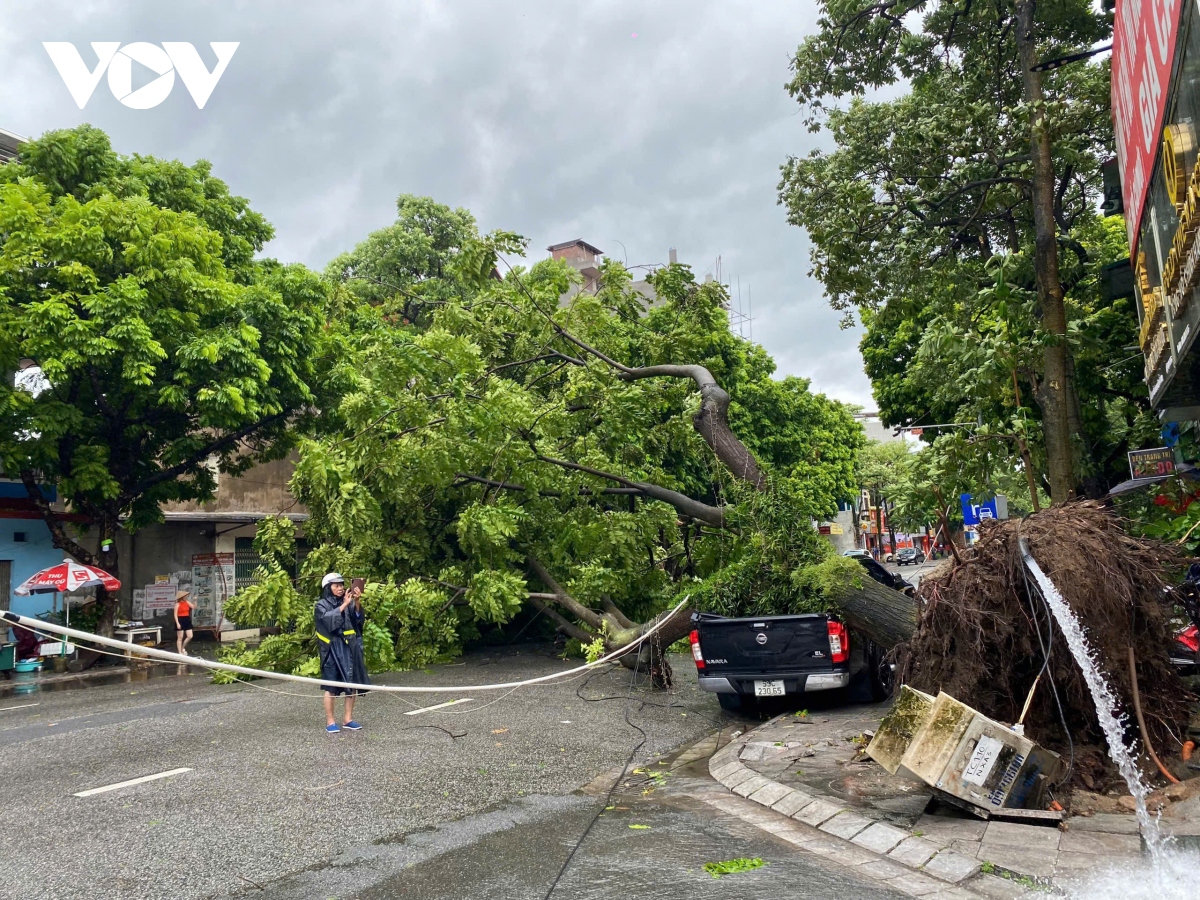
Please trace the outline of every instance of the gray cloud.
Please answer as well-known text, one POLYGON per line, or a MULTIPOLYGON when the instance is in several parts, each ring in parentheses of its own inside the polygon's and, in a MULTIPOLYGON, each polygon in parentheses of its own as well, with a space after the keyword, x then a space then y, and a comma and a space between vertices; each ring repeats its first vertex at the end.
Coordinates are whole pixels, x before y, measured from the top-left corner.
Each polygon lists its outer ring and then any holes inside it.
POLYGON ((88 121, 110 132, 117 150, 213 161, 216 173, 270 218, 278 232, 268 252, 317 267, 394 217, 394 199, 402 192, 432 195, 442 202, 471 209, 485 229, 504 227, 529 236, 533 260, 553 241, 582 237, 632 264, 664 263, 669 245, 702 276, 721 258, 723 276, 753 298, 754 338, 776 357, 781 373, 810 377, 816 389, 843 400, 873 404, 856 348, 858 333, 841 331, 816 282, 807 276, 809 242, 774 203, 778 167, 789 153, 804 154, 821 139, 807 133, 784 89, 789 54, 816 22, 813 2, 486 2, 164 3, 152 2, 9 2, 0 34, 0 57, 6 60, 5 90, 0 97, 0 126, 27 135, 88 121), (208 40, 242 43, 204 110, 197 110, 180 83, 162 106, 141 112, 120 106, 102 81, 85 110, 78 110, 42 48, 46 40, 73 41, 91 65, 90 40, 191 41, 212 66, 208 40))

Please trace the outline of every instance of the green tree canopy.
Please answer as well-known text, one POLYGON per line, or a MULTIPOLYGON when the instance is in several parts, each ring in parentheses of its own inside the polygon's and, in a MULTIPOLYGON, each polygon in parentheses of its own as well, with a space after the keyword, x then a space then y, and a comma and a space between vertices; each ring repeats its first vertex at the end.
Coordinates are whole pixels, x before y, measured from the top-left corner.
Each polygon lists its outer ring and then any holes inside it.
POLYGON ((983 416, 998 432, 1013 433, 1013 418, 1037 423, 1030 433, 1033 463, 1063 500, 1081 479, 1094 493, 1145 405, 1128 353, 1103 355, 1131 344, 1136 320, 1128 303, 1107 304, 1098 297, 1099 267, 1125 254, 1097 221, 1101 161, 1111 153, 1108 62, 1075 64, 1040 74, 1031 70, 1035 62, 1088 48, 1111 32, 1103 13, 1081 0, 993 0, 989 2, 822 0, 818 31, 802 43, 793 60, 794 77, 788 87, 814 129, 827 128, 835 148, 786 161, 778 195, 792 222, 807 229, 813 241, 813 267, 835 308, 867 325, 862 348, 881 412, 890 424, 938 424, 983 416), (1016 372, 1021 400, 1014 399, 1012 372, 1016 372))
MULTIPOLYGON (((320 573, 331 568, 368 576, 368 618, 386 630, 367 644, 373 665, 414 664, 512 618, 528 603, 581 643, 601 639, 611 647, 632 639, 643 621, 688 595, 704 609, 782 611, 818 605, 827 600, 820 567, 832 553, 812 524, 855 493, 854 463, 863 435, 849 411, 794 377, 773 379, 774 364, 763 350, 729 331, 724 288, 714 283, 698 284, 686 266, 672 265, 649 277, 658 299, 649 308, 620 264, 604 262, 599 288, 559 303, 578 274, 559 260, 508 270, 499 257, 525 246, 512 234, 478 235, 469 214, 402 196, 397 221, 333 262, 327 274, 339 284, 333 303, 354 307, 359 329, 337 375, 348 388, 332 417, 339 424, 332 435, 304 442, 292 489, 313 514, 306 531, 313 548, 300 589, 311 592, 320 573)), ((304 639, 304 617, 296 618, 298 639, 283 637, 253 658, 260 663, 296 665, 292 645, 304 639)), ((252 591, 230 615, 253 619, 273 613, 252 591)))
MULTIPOLYGON (((20 161, 0 167, 0 368, 11 373, 29 361, 40 368, 46 387, 38 393, 10 381, 0 382, 0 463, 6 473, 19 474, 46 519, 58 547, 118 574, 116 549, 94 554, 73 540, 41 498, 38 482, 55 485, 74 512, 84 515, 103 539, 112 539, 121 523, 131 531, 160 519, 162 502, 211 498, 217 470, 238 473, 258 461, 282 456, 294 445, 296 425, 317 407, 325 285, 304 267, 255 258, 273 232, 265 220, 210 173, 210 166, 115 154, 104 132, 84 126, 51 133, 22 147, 20 161)), ((101 596, 110 622, 113 598, 101 596)))

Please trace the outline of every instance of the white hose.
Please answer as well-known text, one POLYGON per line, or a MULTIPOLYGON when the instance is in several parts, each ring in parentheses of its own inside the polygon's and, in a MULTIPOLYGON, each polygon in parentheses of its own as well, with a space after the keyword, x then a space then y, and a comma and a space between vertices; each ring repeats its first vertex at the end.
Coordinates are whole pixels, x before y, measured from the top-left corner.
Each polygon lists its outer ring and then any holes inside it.
POLYGON ((44 631, 167 661, 209 669, 303 684, 381 692, 408 693, 437 693, 510 689, 556 680, 603 665, 635 649, 655 633, 689 601, 686 597, 657 623, 632 643, 591 663, 565 671, 521 681, 481 685, 404 686, 339 682, 249 668, 132 644, 5 611, 0 611, 0 619, 31 630, 44 631))

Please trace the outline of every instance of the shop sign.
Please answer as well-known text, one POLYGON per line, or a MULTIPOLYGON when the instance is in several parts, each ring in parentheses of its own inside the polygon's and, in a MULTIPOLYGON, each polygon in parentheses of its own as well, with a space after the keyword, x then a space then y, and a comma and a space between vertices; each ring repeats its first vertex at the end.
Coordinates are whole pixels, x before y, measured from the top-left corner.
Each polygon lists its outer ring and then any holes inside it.
POLYGON ((1115 13, 1111 87, 1116 149, 1120 165, 1126 222, 1131 247, 1136 254, 1137 234, 1149 188, 1149 181, 1160 145, 1162 120, 1170 78, 1182 0, 1118 0, 1115 13))
POLYGON ((1165 476, 1175 473, 1175 462, 1173 450, 1169 446, 1128 452, 1128 458, 1133 479, 1165 476))

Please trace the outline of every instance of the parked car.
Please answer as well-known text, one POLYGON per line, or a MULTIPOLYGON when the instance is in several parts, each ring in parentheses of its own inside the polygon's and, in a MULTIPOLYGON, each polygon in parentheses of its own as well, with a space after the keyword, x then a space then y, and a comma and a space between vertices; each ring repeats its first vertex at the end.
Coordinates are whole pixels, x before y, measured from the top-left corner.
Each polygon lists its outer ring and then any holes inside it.
POLYGON ((870 554, 865 549, 851 549, 843 551, 842 556, 854 558, 871 558, 870 554))
POLYGON ((897 553, 895 559, 896 565, 901 566, 911 564, 920 564, 924 563, 926 558, 923 552, 914 548, 902 548, 897 553))
POLYGON ((914 593, 914 587, 898 574, 890 571, 869 556, 854 557, 867 571, 871 578, 882 584, 910 595, 914 593))
POLYGON ((716 693, 721 707, 728 710, 750 710, 763 698, 781 697, 850 687, 863 700, 881 700, 891 695, 893 686, 892 667, 882 649, 868 639, 853 634, 835 617, 824 613, 740 618, 727 618, 716 614, 694 613, 690 642, 701 690, 716 693))

